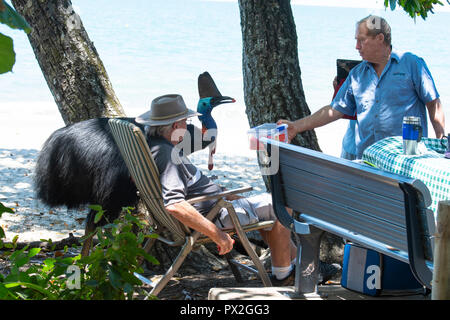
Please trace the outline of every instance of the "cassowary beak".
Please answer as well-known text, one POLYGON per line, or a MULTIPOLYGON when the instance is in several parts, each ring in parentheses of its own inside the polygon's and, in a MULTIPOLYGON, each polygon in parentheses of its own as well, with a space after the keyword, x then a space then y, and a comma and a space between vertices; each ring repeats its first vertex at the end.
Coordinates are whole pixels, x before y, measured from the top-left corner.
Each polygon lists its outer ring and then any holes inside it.
POLYGON ((237 101, 233 98, 226 96, 221 96, 219 97, 212 97, 210 103, 212 107, 215 107, 221 104, 228 103, 233 103, 237 101))

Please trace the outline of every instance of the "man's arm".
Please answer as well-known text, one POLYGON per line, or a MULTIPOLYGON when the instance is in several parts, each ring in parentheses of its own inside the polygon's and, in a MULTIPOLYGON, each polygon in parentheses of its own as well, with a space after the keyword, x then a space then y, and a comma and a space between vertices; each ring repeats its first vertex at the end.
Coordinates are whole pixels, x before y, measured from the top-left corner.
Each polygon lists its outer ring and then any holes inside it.
POLYGON ((288 124, 288 138, 290 142, 297 134, 305 131, 314 129, 325 125, 343 117, 344 114, 334 109, 329 105, 327 105, 308 117, 302 118, 295 121, 281 120, 278 121, 277 124, 288 124))
POLYGON ((167 211, 183 224, 203 234, 213 240, 218 246, 220 255, 226 254, 232 250, 234 241, 228 234, 222 231, 213 223, 202 215, 190 204, 186 201, 182 201, 167 206, 165 207, 167 211))
POLYGON ((441 102, 439 98, 438 98, 431 101, 426 104, 428 111, 430 120, 433 126, 435 132, 436 138, 442 138, 445 134, 445 117, 443 109, 441 102))

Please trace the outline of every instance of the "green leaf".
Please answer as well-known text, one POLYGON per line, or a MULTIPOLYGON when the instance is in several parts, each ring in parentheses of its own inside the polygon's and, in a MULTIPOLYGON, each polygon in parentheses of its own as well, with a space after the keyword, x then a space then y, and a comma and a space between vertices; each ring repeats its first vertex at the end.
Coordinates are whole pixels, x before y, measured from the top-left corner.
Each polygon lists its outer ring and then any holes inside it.
POLYGON ((15 266, 19 267, 19 268, 23 266, 29 262, 29 258, 26 256, 22 256, 18 257, 15 261, 15 266))
MULTIPOLYGON (((0 74, 12 71, 13 66, 15 62, 15 53, 13 49, 13 39, 0 33, 0 74)), ((0 217, 2 212, 6 212, 13 213, 12 209, 4 207, 0 202, 1 207, 0 208, 0 217)))
POLYGON ((88 207, 93 210, 98 212, 99 211, 103 211, 102 206, 100 205, 89 205, 88 207))
POLYGON ((103 211, 98 211, 100 212, 97 212, 94 219, 94 223, 98 223, 101 219, 103 215, 103 211))
MULTIPOLYGON (((3 213, 5 212, 10 213, 14 213, 14 210, 11 208, 5 207, 0 201, 0 218, 2 214, 3 213)), ((2 35, 0 32, 0 40, 2 35)))
POLYGON ((148 261, 154 265, 159 265, 160 263, 155 257, 149 254, 144 251, 142 254, 147 261, 148 261))
POLYGON ((57 296, 53 295, 52 293, 47 290, 44 289, 37 285, 31 283, 23 282, 15 282, 11 283, 6 283, 4 284, 5 288, 11 288, 19 286, 21 286, 29 288, 39 292, 45 295, 52 300, 57 300, 57 296))
POLYGON ((97 211, 97 212, 94 219, 94 223, 98 223, 101 219, 103 215, 104 211, 100 205, 89 205, 88 207, 92 210, 97 211))
POLYGON ((109 265, 108 264, 109 275, 109 279, 111 283, 111 284, 114 288, 119 289, 121 286, 122 277, 121 277, 120 273, 115 270, 116 269, 109 265))
POLYGON ((55 259, 52 258, 44 260, 44 264, 42 268, 42 272, 45 273, 47 273, 53 270, 55 265, 55 259))
POLYGON ((390 8, 392 11, 395 10, 397 2, 397 0, 389 0, 390 8))
POLYGON ((33 248, 29 251, 28 256, 29 257, 31 257, 29 258, 33 257, 38 254, 41 250, 40 248, 33 248))
POLYGON ((0 11, 0 23, 3 23, 7 25, 13 29, 19 29, 24 30, 27 34, 31 32, 31 28, 24 18, 19 14, 10 6, 4 1, 3 2, 3 3, 6 8, 4 11, 0 11))
POLYGON ((89 280, 85 282, 85 285, 92 287, 97 287, 99 286, 99 282, 95 280, 89 280))
POLYGON ((12 240, 12 243, 15 248, 18 240, 18 238, 20 236, 17 235, 15 235, 12 240))
POLYGON ((151 234, 147 234, 146 233, 145 238, 156 239, 160 236, 156 233, 149 233, 151 234))

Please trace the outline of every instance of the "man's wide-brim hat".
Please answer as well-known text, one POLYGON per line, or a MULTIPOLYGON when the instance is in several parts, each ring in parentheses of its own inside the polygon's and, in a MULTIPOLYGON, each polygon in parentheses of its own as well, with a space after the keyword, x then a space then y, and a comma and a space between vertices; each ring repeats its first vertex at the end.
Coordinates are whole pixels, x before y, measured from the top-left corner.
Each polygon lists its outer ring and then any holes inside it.
POLYGON ((191 110, 187 108, 185 103, 181 95, 175 94, 168 94, 156 98, 152 101, 150 110, 141 115, 136 118, 136 122, 146 125, 152 126, 156 126, 167 125, 190 117, 202 115, 199 113, 191 110))

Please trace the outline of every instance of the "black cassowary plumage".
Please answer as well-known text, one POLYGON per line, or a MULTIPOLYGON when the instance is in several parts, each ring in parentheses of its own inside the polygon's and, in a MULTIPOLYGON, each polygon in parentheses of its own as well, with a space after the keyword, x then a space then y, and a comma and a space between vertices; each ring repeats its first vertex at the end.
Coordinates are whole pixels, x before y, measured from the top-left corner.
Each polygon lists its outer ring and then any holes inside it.
MULTIPOLYGON (((108 117, 87 120, 58 129, 45 142, 37 160, 34 176, 34 183, 37 197, 50 207, 64 205, 70 208, 76 208, 86 204, 101 204, 108 220, 112 221, 119 216, 122 206, 136 206, 138 199, 136 185, 132 182, 129 172, 111 133, 108 123, 108 117)), ((133 118, 121 118, 142 127, 133 118)), ((92 210, 88 217, 88 223, 94 218, 92 210)), ((105 220, 99 223, 104 224, 105 220)))

